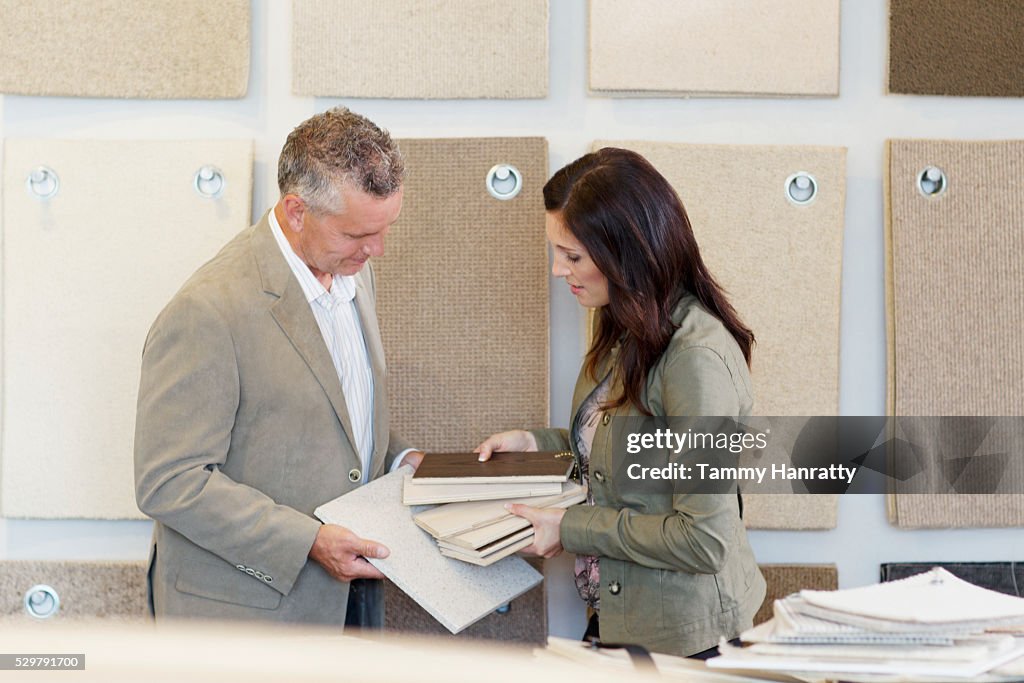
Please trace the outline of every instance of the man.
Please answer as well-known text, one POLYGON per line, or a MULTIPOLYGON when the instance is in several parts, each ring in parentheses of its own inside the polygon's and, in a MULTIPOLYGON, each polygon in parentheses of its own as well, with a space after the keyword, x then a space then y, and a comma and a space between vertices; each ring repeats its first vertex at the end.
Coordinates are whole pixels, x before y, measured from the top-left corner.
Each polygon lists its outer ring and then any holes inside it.
POLYGON ((238 235, 188 280, 155 321, 144 347, 135 439, 135 476, 138 507, 156 521, 149 571, 150 601, 157 617, 197 617, 344 624, 351 580, 382 578, 363 557, 385 557, 389 550, 340 526, 320 524, 311 513, 319 505, 349 491, 402 461, 416 465, 422 457, 389 434, 384 360, 374 306, 375 285, 368 259, 383 253, 384 239, 402 209, 404 161, 389 134, 359 115, 339 107, 310 118, 290 133, 279 159, 278 178, 281 198, 260 222, 238 235))

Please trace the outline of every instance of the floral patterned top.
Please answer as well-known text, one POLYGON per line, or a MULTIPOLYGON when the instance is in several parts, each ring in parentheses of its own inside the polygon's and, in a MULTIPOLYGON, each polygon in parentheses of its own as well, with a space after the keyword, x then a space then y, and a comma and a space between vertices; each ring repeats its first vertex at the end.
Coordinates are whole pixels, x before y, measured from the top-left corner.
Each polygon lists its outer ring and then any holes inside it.
MULTIPOLYGON (((589 484, 589 459, 592 445, 597 426, 603 414, 601 406, 607 398, 610 380, 610 373, 591 393, 580 407, 575 431, 575 446, 580 458, 580 480, 587 488, 587 504, 593 506, 594 500, 589 484)), ((600 594, 599 560, 596 556, 586 555, 577 555, 575 563, 575 584, 580 597, 594 610, 599 610, 600 594)))

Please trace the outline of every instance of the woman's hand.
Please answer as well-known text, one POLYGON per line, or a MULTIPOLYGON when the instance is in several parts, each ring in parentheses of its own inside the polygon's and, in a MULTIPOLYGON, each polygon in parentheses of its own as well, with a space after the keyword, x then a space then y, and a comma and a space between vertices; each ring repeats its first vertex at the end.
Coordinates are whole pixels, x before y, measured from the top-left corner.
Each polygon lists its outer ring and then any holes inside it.
POLYGON ((514 452, 537 451, 539 447, 533 434, 524 430, 513 430, 495 434, 489 437, 473 451, 480 454, 478 460, 482 462, 489 460, 493 452, 514 452))
POLYGON ((560 538, 560 523, 565 513, 565 509, 555 508, 538 508, 522 504, 510 504, 505 507, 513 514, 528 520, 533 525, 535 534, 533 543, 520 551, 524 554, 538 556, 549 559, 559 555, 563 550, 560 538))

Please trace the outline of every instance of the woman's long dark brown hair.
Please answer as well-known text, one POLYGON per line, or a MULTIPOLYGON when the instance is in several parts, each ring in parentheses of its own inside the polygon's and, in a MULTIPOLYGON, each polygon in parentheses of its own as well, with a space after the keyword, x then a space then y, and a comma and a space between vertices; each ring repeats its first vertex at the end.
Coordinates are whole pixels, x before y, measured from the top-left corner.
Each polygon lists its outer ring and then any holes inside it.
POLYGON ((749 367, 754 343, 754 333, 746 327, 703 262, 683 204, 669 182, 641 155, 625 149, 605 148, 574 161, 555 173, 542 189, 547 212, 559 212, 564 225, 584 247, 608 282, 609 304, 600 309, 596 334, 586 358, 585 370, 597 382, 597 371, 618 343, 619 347, 618 367, 624 394, 608 402, 605 407, 616 407, 628 402, 645 414, 651 414, 641 400, 649 372, 665 350, 676 328, 671 319, 671 312, 684 290, 693 294, 710 313, 719 319, 737 342, 749 367))

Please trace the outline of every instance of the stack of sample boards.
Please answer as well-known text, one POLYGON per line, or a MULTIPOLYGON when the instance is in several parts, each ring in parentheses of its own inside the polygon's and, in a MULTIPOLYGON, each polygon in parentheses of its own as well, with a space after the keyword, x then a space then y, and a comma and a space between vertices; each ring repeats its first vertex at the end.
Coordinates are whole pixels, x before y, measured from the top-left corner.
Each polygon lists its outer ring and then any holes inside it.
POLYGON ((446 503, 414 515, 415 523, 435 538, 444 556, 483 566, 487 566, 531 544, 534 536, 530 522, 509 512, 504 505, 511 503, 520 503, 541 508, 565 508, 585 500, 586 488, 568 480, 573 464, 571 452, 534 452, 530 453, 496 453, 488 462, 478 462, 476 453, 446 453, 428 454, 416 472, 404 479, 403 502, 407 505, 430 503, 446 503))
POLYGON ((928 572, 893 582, 839 591, 803 590, 774 603, 775 618, 740 635, 749 644, 745 649, 722 644, 722 656, 708 662, 712 668, 751 669, 782 671, 970 677, 980 675, 1024 656, 1024 640, 1014 637, 1024 623, 1024 600, 969 584, 938 566, 928 572))

